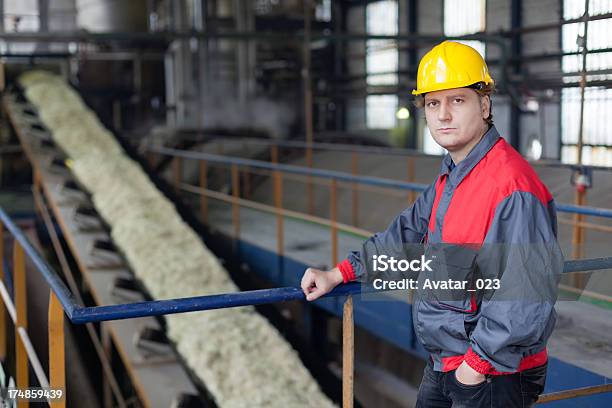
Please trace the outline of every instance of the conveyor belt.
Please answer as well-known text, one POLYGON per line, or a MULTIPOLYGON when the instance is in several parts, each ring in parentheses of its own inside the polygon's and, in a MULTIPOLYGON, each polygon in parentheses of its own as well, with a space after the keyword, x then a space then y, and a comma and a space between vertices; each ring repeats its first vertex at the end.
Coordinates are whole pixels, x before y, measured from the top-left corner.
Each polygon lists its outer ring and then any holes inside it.
MULTIPOLYGON (((101 256, 91 249, 96 240, 111 241, 110 236, 103 230, 81 231, 75 218, 76 207, 89 200, 84 193, 73 192, 63 187, 67 181, 73 180, 68 170, 52 166, 53 158, 60 153, 55 148, 42 146, 41 140, 45 135, 44 131, 32 129, 30 124, 39 122, 35 117, 23 113, 28 104, 17 102, 14 95, 7 94, 3 99, 3 106, 38 179, 47 202, 59 224, 82 275, 97 305, 109 305, 123 302, 112 294, 113 283, 117 277, 132 277, 131 273, 116 255, 101 256)), ((140 399, 145 407, 169 407, 176 403, 177 397, 182 394, 198 394, 198 390, 191 380, 188 373, 174 352, 158 356, 145 351, 136 346, 135 339, 143 327, 162 329, 155 318, 139 318, 137 319, 112 321, 103 323, 110 335, 140 399)), ((144 296, 140 294, 131 301, 144 300, 144 296)))

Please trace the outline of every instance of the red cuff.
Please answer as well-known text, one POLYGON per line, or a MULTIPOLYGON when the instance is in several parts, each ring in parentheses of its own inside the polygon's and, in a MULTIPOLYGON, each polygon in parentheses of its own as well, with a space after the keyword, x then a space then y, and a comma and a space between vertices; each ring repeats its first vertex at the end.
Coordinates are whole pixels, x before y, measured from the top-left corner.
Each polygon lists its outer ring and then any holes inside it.
POLYGON ((346 283, 352 281, 356 279, 352 266, 348 260, 349 259, 346 259, 336 265, 340 271, 342 275, 343 278, 343 282, 346 283))
POLYGON ((464 357, 464 361, 472 368, 476 371, 484 375, 488 374, 494 371, 494 367, 487 361, 483 359, 469 347, 467 352, 464 357))

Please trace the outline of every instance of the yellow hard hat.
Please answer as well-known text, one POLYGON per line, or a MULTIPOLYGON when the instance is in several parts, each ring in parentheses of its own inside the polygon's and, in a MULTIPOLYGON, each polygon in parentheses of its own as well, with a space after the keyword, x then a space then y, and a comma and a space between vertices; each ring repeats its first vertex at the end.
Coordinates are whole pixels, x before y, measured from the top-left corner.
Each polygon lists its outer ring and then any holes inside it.
POLYGON ((482 81, 488 85, 494 82, 489 73, 487 65, 481 55, 473 48, 464 44, 452 41, 444 41, 433 48, 422 58, 419 64, 417 76, 417 89, 412 91, 413 96, 435 91, 466 87, 482 81))

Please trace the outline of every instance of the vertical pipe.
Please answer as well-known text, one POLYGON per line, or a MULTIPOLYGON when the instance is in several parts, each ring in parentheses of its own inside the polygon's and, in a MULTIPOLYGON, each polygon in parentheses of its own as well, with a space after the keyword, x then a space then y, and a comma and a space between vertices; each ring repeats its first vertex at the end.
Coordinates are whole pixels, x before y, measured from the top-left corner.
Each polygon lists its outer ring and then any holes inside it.
MULTIPOLYGON (((359 187, 357 182, 352 182, 352 220, 353 226, 358 227, 359 221, 359 192, 358 187, 359 187)), ((357 152, 352 152, 351 161, 351 172, 353 176, 358 176, 358 161, 359 157, 357 152)))
POLYGON ((311 46, 310 42, 311 34, 311 15, 312 7, 311 0, 304 0, 304 29, 303 52, 303 61, 302 74, 304 90, 304 108, 305 132, 307 144, 311 144, 313 140, 312 115, 312 100, 311 77, 310 68, 311 70, 311 46))
POLYGON ((337 256, 338 250, 337 217, 337 180, 334 178, 332 178, 330 188, 330 202, 331 240, 331 251, 332 251, 331 255, 332 267, 334 267, 338 262, 337 256))
MULTIPOLYGON (((208 198, 206 192, 202 191, 200 195, 200 207, 201 219, 203 224, 208 224, 208 198)), ((199 174, 200 188, 204 190, 207 188, 207 162, 204 160, 199 160, 199 174)))
MULTIPOLYGON (((418 111, 416 107, 413 103, 407 103, 410 115, 409 130, 409 141, 408 148, 417 149, 418 131, 418 111)), ((407 2, 408 19, 407 26, 409 34, 414 35, 418 34, 418 23, 419 1, 409 1, 407 2)), ((416 74, 418 65, 418 49, 415 41, 414 42, 409 43, 409 51, 407 52, 408 62, 408 70, 409 68, 411 78, 416 78, 416 74)))
MULTIPOLYGON (((509 132, 510 140, 510 144, 518 150, 521 143, 520 136, 521 112, 516 103, 512 103, 510 109, 510 127, 509 132)), ((520 57, 522 54, 522 43, 523 35, 516 33, 514 33, 511 38, 510 46, 512 58, 513 56, 516 62, 511 65, 512 72, 517 75, 521 75, 522 67, 520 57)), ((523 0, 512 0, 510 6, 511 10, 511 28, 514 30, 520 29, 523 23, 523 18, 522 14, 523 6, 523 0)))
MULTIPOLYGON (((23 249, 16 240, 14 243, 13 259, 14 267, 14 295, 16 312, 15 331, 16 365, 16 384, 17 388, 24 389, 29 386, 28 357, 25 348, 18 331, 19 327, 23 327, 27 331, 27 304, 25 259, 23 249)), ((21 400, 18 405, 19 408, 27 408, 30 404, 25 400, 21 400)))
POLYGON ((352 295, 349 295, 344 303, 343 310, 343 349, 342 378, 343 399, 342 408, 353 408, 353 400, 354 402, 353 389, 354 361, 354 330, 353 307, 352 295))
POLYGON ((585 91, 587 75, 586 76, 588 47, 587 48, 588 30, 589 4, 589 0, 585 0, 585 11, 583 15, 584 29, 584 35, 583 40, 584 42, 582 50, 582 66, 579 87, 580 85, 580 103, 579 126, 579 130, 577 148, 577 164, 581 166, 582 162, 583 132, 584 128, 584 113, 585 91))
MULTIPOLYGON (((333 68, 334 66, 334 75, 338 78, 345 77, 346 68, 345 70, 346 62, 345 53, 346 43, 336 38, 333 43, 334 57, 333 68)), ((346 32, 346 21, 345 5, 341 2, 332 2, 332 18, 331 25, 334 33, 339 33, 346 32)), ((335 107, 335 112, 334 116, 335 120, 334 129, 338 131, 346 129, 345 122, 345 103, 344 99, 336 96, 332 100, 335 107)))
MULTIPOLYGON (((64 329, 64 312, 61 304, 53 291, 54 290, 50 290, 48 318, 49 358, 49 384, 52 389, 61 389, 66 396, 65 365, 65 352, 64 329)), ((59 401, 52 403, 51 407, 66 408, 66 399, 65 397, 59 401)))
MULTIPOLYGON (((6 318, 6 309, 2 298, 0 298, 0 360, 4 361, 6 357, 7 345, 6 318)), ((4 281, 5 276, 4 265, 4 225, 0 222, 0 281, 4 281)))
MULTIPOLYGON (((589 0, 585 0, 585 10, 583 16, 584 28, 584 32, 582 52, 582 66, 580 80, 580 102, 579 125, 579 130, 577 146, 577 164, 582 166, 582 157, 584 130, 584 114, 585 92, 587 76, 586 73, 587 68, 588 40, 588 28, 589 6, 589 0)), ((573 243, 573 254, 575 259, 583 258, 583 250, 584 230, 580 224, 584 218, 582 214, 574 214, 573 243)), ((575 194, 575 205, 584 205, 586 201, 586 189, 577 188, 575 194)), ((584 283, 584 276, 581 274, 574 274, 573 280, 574 286, 581 288, 584 283)))
POLYGON ((274 179, 274 201, 276 209, 275 213, 276 213, 277 241, 277 252, 279 256, 283 256, 284 250, 284 218, 282 212, 283 207, 282 198, 282 174, 279 170, 275 170, 273 175, 274 179))
MULTIPOLYGON (((407 166, 408 182, 409 182, 413 183, 415 179, 415 174, 414 162, 415 158, 411 156, 408 156, 407 161, 407 166)), ((409 207, 414 202, 416 198, 415 193, 413 190, 409 190, 408 195, 408 201, 409 207)))
POLYGON ((231 167, 232 194, 232 220, 234 231, 234 244, 239 239, 240 229, 239 199, 240 195, 239 186, 239 173, 237 164, 232 164, 231 167))
MULTIPOLYGON (((302 73, 304 92, 304 113, 305 131, 307 148, 306 149, 306 164, 310 169, 313 165, 312 149, 313 137, 313 118, 312 107, 313 99, 311 85, 311 46, 310 42, 311 36, 311 15, 312 7, 311 0, 304 0, 304 30, 303 53, 303 62, 302 73)), ((307 192, 308 212, 310 215, 314 215, 314 191, 311 175, 308 176, 307 192)))
POLYGON ((182 158, 178 156, 174 158, 173 163, 173 182, 176 195, 180 195, 182 179, 182 158))

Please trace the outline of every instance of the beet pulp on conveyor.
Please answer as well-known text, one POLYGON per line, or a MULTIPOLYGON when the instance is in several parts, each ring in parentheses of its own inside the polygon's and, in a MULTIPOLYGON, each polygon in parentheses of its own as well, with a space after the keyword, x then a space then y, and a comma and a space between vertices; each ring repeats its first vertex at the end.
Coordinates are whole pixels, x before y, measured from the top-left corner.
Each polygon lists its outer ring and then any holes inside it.
MULTIPOLYGON (((208 250, 199 237, 181 218, 173 205, 154 185, 140 166, 126 155, 114 137, 83 102, 80 96, 60 77, 44 71, 29 71, 18 79, 29 101, 37 107, 41 120, 51 132, 54 140, 73 162, 72 171, 81 184, 90 191, 96 209, 110 227, 113 240, 125 255, 133 271, 155 299, 167 299, 239 291, 215 256, 208 250)), ((220 407, 330 407, 334 405, 322 392, 295 352, 274 327, 252 307, 236 308, 166 316, 169 337, 192 370, 204 383, 220 407)))

